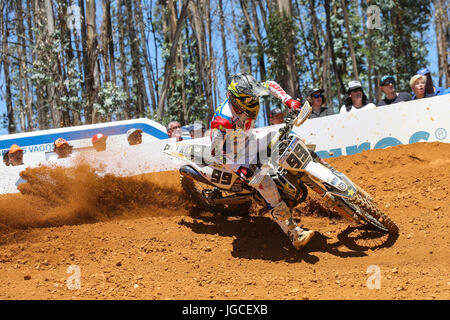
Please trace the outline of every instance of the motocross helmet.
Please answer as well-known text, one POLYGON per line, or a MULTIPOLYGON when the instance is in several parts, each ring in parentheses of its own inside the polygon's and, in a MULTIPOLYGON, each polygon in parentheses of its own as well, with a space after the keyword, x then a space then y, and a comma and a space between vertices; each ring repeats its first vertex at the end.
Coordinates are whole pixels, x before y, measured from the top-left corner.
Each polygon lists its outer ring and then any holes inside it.
POLYGON ((228 97, 233 107, 241 112, 245 113, 248 117, 255 118, 258 114, 260 106, 259 103, 259 97, 265 96, 269 94, 269 91, 251 75, 247 73, 240 73, 232 76, 231 81, 228 87, 228 97))

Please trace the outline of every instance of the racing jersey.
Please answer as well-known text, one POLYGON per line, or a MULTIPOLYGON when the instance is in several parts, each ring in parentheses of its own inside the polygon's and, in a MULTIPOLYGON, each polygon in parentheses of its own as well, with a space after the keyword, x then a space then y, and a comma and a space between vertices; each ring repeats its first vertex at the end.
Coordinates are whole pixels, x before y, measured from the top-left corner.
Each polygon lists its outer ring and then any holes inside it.
MULTIPOLYGON (((223 154, 226 155, 226 150, 231 150, 229 144, 227 148, 227 144, 234 143, 233 148, 240 150, 244 147, 245 139, 254 127, 255 119, 249 117, 244 113, 238 115, 233 110, 231 102, 227 98, 216 110, 210 125, 211 151, 212 155, 215 156, 217 150, 222 150, 223 154)), ((263 86, 269 89, 270 94, 279 99, 284 103, 291 98, 275 81, 264 81, 263 86)))

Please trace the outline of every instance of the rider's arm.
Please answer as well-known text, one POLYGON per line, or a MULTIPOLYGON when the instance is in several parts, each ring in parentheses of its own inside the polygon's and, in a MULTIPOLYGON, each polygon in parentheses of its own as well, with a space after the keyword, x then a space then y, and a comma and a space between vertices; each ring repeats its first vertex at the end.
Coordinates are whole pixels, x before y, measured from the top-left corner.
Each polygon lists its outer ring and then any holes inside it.
POLYGON ((292 98, 289 94, 287 94, 284 90, 279 84, 274 81, 266 81, 262 84, 267 88, 268 88, 270 93, 275 97, 281 100, 285 105, 291 109, 300 109, 301 107, 301 102, 292 98))
POLYGON ((231 121, 223 117, 217 116, 212 120, 211 125, 211 131, 210 135, 211 139, 211 153, 214 157, 216 153, 216 150, 222 150, 223 152, 223 147, 225 142, 225 138, 226 130, 228 129, 232 129, 232 125, 231 121))

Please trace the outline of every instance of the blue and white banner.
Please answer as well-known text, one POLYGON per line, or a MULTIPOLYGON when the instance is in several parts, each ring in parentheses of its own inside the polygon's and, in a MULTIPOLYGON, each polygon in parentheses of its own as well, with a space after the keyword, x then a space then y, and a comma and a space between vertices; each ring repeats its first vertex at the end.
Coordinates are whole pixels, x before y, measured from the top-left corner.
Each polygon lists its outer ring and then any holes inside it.
POLYGON ((450 143, 450 95, 443 95, 430 98, 395 104, 368 110, 362 110, 346 114, 340 114, 308 120, 300 127, 293 130, 305 139, 307 143, 316 145, 316 151, 320 157, 325 158, 349 155, 372 149, 381 149, 402 144, 411 144, 417 142, 430 142, 437 141, 450 143))
POLYGON ((129 120, 70 127, 7 135, 0 136, 0 155, 8 150, 12 144, 18 144, 24 151, 24 164, 35 164, 50 159, 55 156, 53 152, 53 142, 59 138, 63 138, 73 145, 73 153, 92 148, 91 138, 98 133, 108 136, 107 141, 107 146, 115 147, 119 146, 124 147, 129 145, 126 138, 126 132, 132 128, 142 129, 143 143, 159 140, 167 139, 168 137, 165 127, 158 123, 148 119, 143 118, 141 119, 129 120))

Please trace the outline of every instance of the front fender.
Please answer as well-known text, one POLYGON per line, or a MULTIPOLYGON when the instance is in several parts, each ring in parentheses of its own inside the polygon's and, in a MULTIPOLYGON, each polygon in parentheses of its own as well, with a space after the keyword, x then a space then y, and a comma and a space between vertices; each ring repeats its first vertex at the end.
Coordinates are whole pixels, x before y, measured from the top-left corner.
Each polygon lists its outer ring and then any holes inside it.
POLYGON ((306 166, 304 170, 310 175, 321 181, 331 194, 334 194, 342 197, 349 198, 353 198, 357 193, 357 189, 349 179, 342 173, 338 171, 333 168, 328 168, 321 164, 317 162, 311 161, 306 166))

